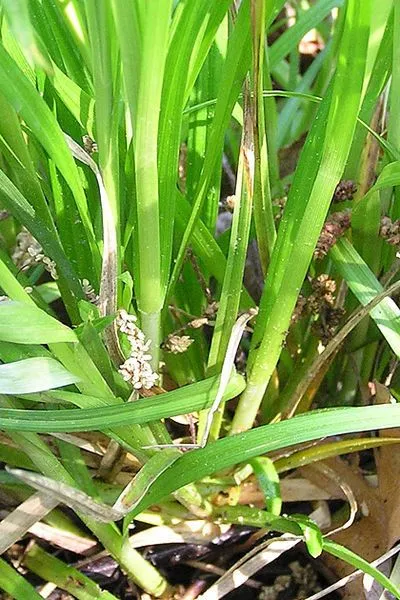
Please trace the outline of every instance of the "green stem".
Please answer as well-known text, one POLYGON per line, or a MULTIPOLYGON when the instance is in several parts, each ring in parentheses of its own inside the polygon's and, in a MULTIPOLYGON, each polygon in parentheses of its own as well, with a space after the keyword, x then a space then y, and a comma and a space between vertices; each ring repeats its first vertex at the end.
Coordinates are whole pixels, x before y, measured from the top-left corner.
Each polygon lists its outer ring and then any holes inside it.
POLYGON ((116 600, 116 596, 106 591, 101 590, 99 586, 92 580, 73 567, 68 565, 35 544, 29 550, 25 555, 23 561, 24 565, 31 571, 46 581, 53 582, 60 588, 70 593, 75 597, 81 600, 92 600, 100 597, 104 600, 116 600))
MULTIPOLYGON (((113 557, 132 580, 149 593, 157 597, 161 596, 167 590, 167 583, 155 568, 130 546, 129 539, 123 537, 115 525, 101 523, 80 514, 80 518, 102 543, 105 548, 113 557)), ((47 477, 60 481, 69 485, 76 486, 74 479, 52 453, 44 442, 35 434, 21 434, 15 433, 10 436, 30 457, 37 469, 47 477)), ((9 400, 9 406, 14 407, 13 402, 9 400)))
MULTIPOLYGON (((268 160, 270 184, 271 189, 275 190, 280 195, 284 195, 284 189, 280 177, 280 173, 278 149, 277 137, 278 131, 278 114, 276 100, 272 95, 269 97, 263 94, 264 99, 263 104, 264 113, 266 116, 265 124, 266 134, 266 143, 268 146, 268 160)), ((268 50, 266 45, 265 47, 264 70, 265 89, 273 93, 273 85, 269 65, 268 50)))
MULTIPOLYGON (((392 76, 390 95, 390 116, 388 126, 388 139, 396 148, 400 148, 400 100, 399 96, 400 82, 400 0, 394 0, 394 16, 393 47, 392 76)), ((392 206, 391 213, 392 219, 397 220, 400 216, 400 194, 397 186, 394 190, 394 200, 392 206)))
POLYGON ((16 600, 24 600, 28 598, 31 600, 41 600, 42 596, 36 592, 35 588, 19 573, 4 560, 0 558, 0 588, 16 600))
POLYGON ((231 427, 232 434, 246 430, 252 427, 270 379, 278 362, 297 298, 305 277, 336 186, 343 172, 356 125, 363 85, 368 41, 368 26, 370 18, 370 6, 368 2, 363 3, 361 12, 357 0, 349 0, 346 6, 346 22, 342 37, 337 68, 330 90, 320 105, 318 115, 310 132, 292 185, 274 249, 264 290, 252 342, 252 350, 250 354, 248 384, 239 402, 231 427), (349 80, 352 88, 351 101, 345 114, 339 110, 340 99, 345 94, 349 95, 349 80), (354 34, 362 41, 354 53, 354 34))
MULTIPOLYGON (((241 291, 250 229, 254 184, 254 143, 253 139, 254 125, 249 87, 247 82, 245 88, 244 128, 240 152, 233 221, 226 269, 208 362, 208 372, 213 374, 221 371, 232 331, 239 310, 241 291)), ((209 439, 217 439, 221 427, 223 412, 222 402, 214 416, 209 439)), ((200 416, 198 436, 202 439, 208 412, 203 410, 200 416)))
MULTIPOLYGON (((268 264, 276 238, 276 233, 271 201, 269 156, 265 124, 263 92, 263 62, 265 51, 264 45, 265 33, 265 0, 253 0, 251 4, 252 16, 253 59, 254 111, 254 140, 255 162, 254 195, 254 216, 261 266, 265 276, 268 264)), ((269 99, 270 104, 275 105, 274 99, 269 99)), ((270 137, 274 137, 274 132, 269 131, 270 137)), ((265 64, 268 68, 268 60, 265 64)))
POLYGON ((161 312, 157 311, 152 313, 140 312, 141 318, 141 327, 146 336, 146 339, 151 340, 150 352, 152 357, 151 363, 154 371, 158 372, 159 370, 161 335, 161 312))

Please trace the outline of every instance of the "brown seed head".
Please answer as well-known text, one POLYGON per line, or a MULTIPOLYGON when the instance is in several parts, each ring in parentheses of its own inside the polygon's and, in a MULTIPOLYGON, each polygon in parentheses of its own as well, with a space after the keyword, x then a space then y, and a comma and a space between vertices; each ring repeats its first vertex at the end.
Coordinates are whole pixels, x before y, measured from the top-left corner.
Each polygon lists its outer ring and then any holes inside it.
POLYGON ((338 183, 335 190, 333 198, 333 203, 339 203, 345 201, 352 200, 357 190, 357 187, 354 181, 350 180, 345 180, 338 183))

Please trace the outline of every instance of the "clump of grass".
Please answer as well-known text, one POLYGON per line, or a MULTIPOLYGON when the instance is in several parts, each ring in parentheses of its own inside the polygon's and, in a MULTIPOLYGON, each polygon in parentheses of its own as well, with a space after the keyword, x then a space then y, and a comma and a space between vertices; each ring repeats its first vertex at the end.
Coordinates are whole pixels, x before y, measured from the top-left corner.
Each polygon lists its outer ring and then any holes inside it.
MULTIPOLYGON (((356 438, 359 432, 392 428, 400 423, 398 404, 365 405, 365 391, 375 378, 398 396, 397 360, 400 355, 399 307, 391 297, 398 291, 399 168, 398 69, 398 9, 387 2, 378 20, 373 18, 370 0, 297 2, 269 1, 97 0, 72 1, 2 0, 0 59, 0 397, 1 459, 10 471, 0 473, 0 486, 23 502, 33 489, 73 508, 78 520, 58 516, 75 529, 81 520, 133 583, 155 597, 174 593, 167 578, 130 545, 128 533, 133 520, 162 525, 190 520, 258 526, 304 539, 312 557, 325 551, 367 572, 400 598, 396 585, 355 553, 330 541, 307 515, 283 517, 278 471, 385 443, 382 438, 356 438), (264 508, 238 504, 221 508, 214 493, 255 479, 263 493, 264 508), (344 438, 284 459, 271 454, 290 446, 347 434, 344 438), (319 50, 306 61, 304 50, 310 31, 319 50), (96 445, 85 434, 98 431, 96 445)), ((79 597, 113 596, 69 566, 34 545, 23 558, 26 569, 79 597)), ((26 578, 1 560, 0 588, 17 598, 37 595, 28 571, 26 578)), ((29 524, 22 518, 11 532, 7 518, 0 526, 4 551, 26 534, 29 524)), ((44 519, 51 508, 40 501, 36 520, 44 519)))

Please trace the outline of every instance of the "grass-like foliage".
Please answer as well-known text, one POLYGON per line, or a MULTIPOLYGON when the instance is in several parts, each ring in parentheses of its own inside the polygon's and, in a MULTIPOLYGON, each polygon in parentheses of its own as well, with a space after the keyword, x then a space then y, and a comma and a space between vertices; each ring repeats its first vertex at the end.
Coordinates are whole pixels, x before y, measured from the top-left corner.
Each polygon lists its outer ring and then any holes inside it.
MULTIPOLYGON (((371 0, 83 0, 0 0, 0 431, 0 459, 6 467, 0 474, 2 497, 30 503, 35 492, 35 513, 0 522, 0 548, 4 552, 48 513, 60 529, 71 527, 78 537, 93 535, 133 583, 155 597, 174 593, 167 578, 132 545, 127 532, 134 519, 150 524, 183 524, 190 519, 257 526, 304 539, 313 558, 325 551, 370 574, 400 599, 396 585, 357 554, 329 539, 307 515, 283 515, 278 473, 342 454, 398 442, 397 438, 355 435, 400 426, 400 408, 389 399, 399 396, 400 311, 395 301, 399 288, 400 204, 400 139, 399 2, 384 0, 377 9, 371 0), (243 485, 253 480, 264 494, 264 506, 238 502, 243 485), (311 442, 315 445, 288 456, 276 451, 311 442), (235 487, 236 493, 221 507, 223 493, 235 487), (54 506, 69 504, 76 518, 54 506), (370 385, 381 391, 376 403, 370 385), (389 400, 382 399, 383 383, 389 400)), ((0 560, 0 588, 16 599, 40 597, 34 587, 40 576, 79 598, 117 597, 40 546, 31 547, 24 558, 25 578, 5 560, 0 560)))

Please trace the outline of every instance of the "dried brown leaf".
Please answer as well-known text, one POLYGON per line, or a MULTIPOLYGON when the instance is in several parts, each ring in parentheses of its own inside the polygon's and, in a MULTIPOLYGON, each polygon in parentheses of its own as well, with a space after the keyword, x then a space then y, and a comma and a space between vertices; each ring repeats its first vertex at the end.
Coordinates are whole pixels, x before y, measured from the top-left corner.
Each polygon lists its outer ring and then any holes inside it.
MULTIPOLYGON (((349 486, 353 493, 359 506, 360 518, 350 527, 336 533, 332 538, 337 542, 352 550, 370 562, 382 555, 387 550, 388 544, 387 524, 386 513, 377 490, 370 486, 358 467, 350 465, 341 458, 337 457, 324 461, 336 474, 343 484, 349 486)), ((319 486, 332 491, 332 486, 338 485, 325 476, 312 465, 300 469, 303 474, 312 481, 317 481, 319 486)), ((338 577, 344 577, 352 571, 352 566, 329 555, 324 555, 323 559, 327 566, 337 573, 338 577)), ((347 585, 344 598, 348 600, 360 600, 363 596, 363 589, 362 580, 358 579, 347 585)))
MULTIPOLYGON (((378 478, 378 490, 386 516, 387 542, 386 550, 400 539, 400 478, 397 476, 400 471, 400 448, 395 444, 389 448, 382 446, 375 451, 376 462, 378 478)), ((375 397, 377 403, 381 404, 390 402, 390 392, 385 386, 375 381, 376 396, 375 397)), ((394 428, 385 430, 385 437, 400 438, 400 428, 394 428)))

